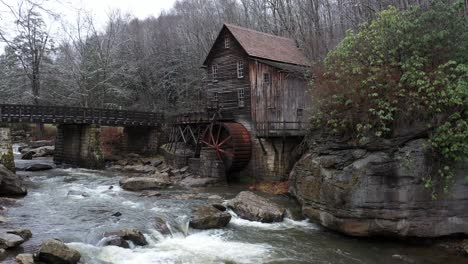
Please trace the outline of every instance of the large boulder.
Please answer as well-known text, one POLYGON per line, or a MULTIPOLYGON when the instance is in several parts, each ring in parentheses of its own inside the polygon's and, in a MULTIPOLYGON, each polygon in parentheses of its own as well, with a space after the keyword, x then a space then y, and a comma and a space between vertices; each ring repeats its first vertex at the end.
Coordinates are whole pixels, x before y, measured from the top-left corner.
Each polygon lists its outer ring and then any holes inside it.
POLYGON ((23 170, 28 171, 42 171, 54 169, 52 168, 54 167, 48 164, 36 163, 28 166, 23 170))
POLYGON ((24 240, 21 236, 15 234, 5 233, 0 233, 0 248, 5 249, 15 247, 25 242, 25 238, 24 240))
POLYGON ((350 141, 329 138, 322 141, 317 140, 313 148, 301 158, 291 173, 289 183, 290 191, 301 204, 304 215, 328 228, 353 236, 435 237, 456 234, 468 234, 468 181, 463 179, 468 168, 464 164, 457 173, 449 195, 433 200, 432 191, 424 186, 424 180, 434 172, 434 162, 426 140, 422 138, 418 139, 398 138, 388 140, 372 141, 368 144, 355 145, 350 141))
POLYGON ((128 178, 120 180, 120 184, 122 187, 124 189, 132 191, 136 191, 154 189, 161 189, 167 187, 170 183, 168 180, 160 178, 152 177, 131 177, 133 178, 128 178))
POLYGON ((132 242, 136 245, 140 246, 144 246, 148 244, 143 234, 137 229, 125 229, 121 230, 112 232, 106 232, 103 237, 119 237, 125 240, 131 241, 132 242))
POLYGON ((53 146, 44 146, 42 147, 36 148, 30 150, 35 153, 33 156, 33 158, 43 157, 47 157, 52 156, 54 155, 55 147, 53 146))
POLYGON ((23 196, 27 194, 27 191, 23 184, 23 182, 21 178, 0 164, 0 196, 23 196))
POLYGON ((69 247, 62 242, 54 239, 50 239, 43 242, 36 256, 36 260, 40 262, 48 263, 53 264, 74 264, 78 263, 81 257, 80 253, 76 250, 69 247))
POLYGON ((216 207, 211 205, 204 205, 196 208, 193 213, 190 222, 190 227, 197 229, 207 229, 220 228, 225 227, 229 223, 231 219, 231 215, 227 211, 223 211, 216 207))
POLYGON ((255 194, 249 191, 244 191, 239 193, 236 197, 228 202, 228 207, 230 208, 240 217, 247 220, 265 222, 263 223, 279 222, 283 220, 285 209, 280 207, 274 203, 265 198, 255 194))

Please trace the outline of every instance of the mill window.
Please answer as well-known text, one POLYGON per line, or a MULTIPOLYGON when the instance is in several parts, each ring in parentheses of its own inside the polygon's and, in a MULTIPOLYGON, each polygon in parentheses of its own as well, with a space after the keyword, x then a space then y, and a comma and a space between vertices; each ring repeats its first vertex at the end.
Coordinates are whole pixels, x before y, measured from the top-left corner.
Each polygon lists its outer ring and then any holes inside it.
POLYGON ((238 78, 242 78, 244 77, 243 72, 243 63, 242 61, 238 61, 237 64, 237 76, 238 78))
POLYGON ((212 78, 214 81, 217 80, 218 70, 218 66, 219 65, 216 64, 212 65, 212 78))
POLYGON ((263 76, 263 83, 266 85, 270 85, 271 83, 271 78, 269 73, 264 73, 263 76))
POLYGON ((226 49, 230 48, 230 40, 228 36, 225 36, 224 41, 224 45, 226 49))
POLYGON ((213 97, 214 101, 218 101, 219 100, 219 96, 218 92, 214 92, 213 95, 213 97))
POLYGON ((239 90, 238 88, 238 107, 240 107, 241 108, 245 106, 245 92, 244 88, 240 88, 239 90))
POLYGON ((297 110, 297 118, 300 122, 302 120, 303 114, 303 109, 299 108, 297 110))

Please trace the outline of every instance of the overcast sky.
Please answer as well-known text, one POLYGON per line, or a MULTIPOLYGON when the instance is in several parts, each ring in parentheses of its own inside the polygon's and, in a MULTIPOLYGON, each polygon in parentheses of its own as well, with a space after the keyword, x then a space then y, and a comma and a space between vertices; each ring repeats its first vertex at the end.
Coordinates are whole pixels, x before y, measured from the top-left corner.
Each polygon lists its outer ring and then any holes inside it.
MULTIPOLYGON (((170 9, 177 0, 43 0, 45 7, 61 15, 61 19, 65 20, 69 23, 73 23, 79 10, 83 10, 92 14, 95 22, 99 28, 102 28, 107 20, 108 14, 112 11, 117 9, 121 10, 123 14, 128 13, 142 19, 151 16, 157 17, 162 11, 170 9)), ((4 30, 13 26, 13 20, 9 13, 8 9, 5 4, 9 5, 13 7, 17 6, 18 0, 0 0, 0 29, 4 30)), ((53 22, 58 32, 61 22, 53 22)), ((0 55, 3 51, 4 45, 0 41, 0 55)), ((50 24, 49 19, 45 18, 46 21, 50 24)), ((14 36, 14 31, 10 33, 14 36)))

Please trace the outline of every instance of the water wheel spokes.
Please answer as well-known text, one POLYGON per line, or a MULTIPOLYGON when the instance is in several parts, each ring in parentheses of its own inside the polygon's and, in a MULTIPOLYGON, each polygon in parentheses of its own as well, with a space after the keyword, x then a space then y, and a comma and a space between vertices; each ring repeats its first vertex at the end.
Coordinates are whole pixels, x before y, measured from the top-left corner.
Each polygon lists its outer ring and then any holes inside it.
POLYGON ((219 160, 223 161, 223 162, 227 171, 241 170, 249 162, 251 153, 251 144, 250 135, 243 125, 236 123, 227 122, 225 123, 212 123, 202 139, 202 143, 206 146, 214 150, 219 160))

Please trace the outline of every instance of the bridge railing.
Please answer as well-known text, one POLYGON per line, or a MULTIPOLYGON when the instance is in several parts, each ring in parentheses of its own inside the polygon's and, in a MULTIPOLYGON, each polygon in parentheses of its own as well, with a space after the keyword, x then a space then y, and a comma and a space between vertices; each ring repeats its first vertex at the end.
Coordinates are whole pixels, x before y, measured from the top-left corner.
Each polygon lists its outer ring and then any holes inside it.
POLYGON ((59 106, 44 106, 24 105, 0 104, 0 122, 38 123, 64 124, 68 123, 85 124, 96 124, 114 126, 124 125, 147 126, 156 126, 164 122, 164 115, 160 113, 133 111, 106 109, 59 106))

